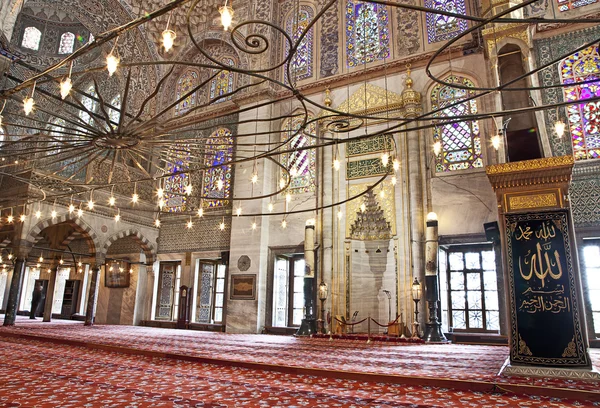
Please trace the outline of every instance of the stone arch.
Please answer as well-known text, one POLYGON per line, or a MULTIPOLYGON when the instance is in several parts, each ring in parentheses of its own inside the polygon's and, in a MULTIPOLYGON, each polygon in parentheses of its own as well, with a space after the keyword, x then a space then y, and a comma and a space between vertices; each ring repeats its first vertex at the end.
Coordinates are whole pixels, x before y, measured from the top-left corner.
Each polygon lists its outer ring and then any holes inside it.
MULTIPOLYGON (((62 214, 53 219, 49 218, 39 222, 30 229, 25 239, 26 242, 33 246, 37 244, 42 238, 41 232, 48 227, 63 223, 69 223, 76 231, 81 233, 83 238, 90 249, 90 253, 95 255, 97 250, 99 247, 99 240, 97 235, 90 225, 89 225, 79 217, 72 216, 69 214, 62 214)), ((69 237, 60 244, 65 247, 74 237, 69 237)))
POLYGON ((128 228, 118 232, 113 235, 106 240, 100 252, 105 257, 111 245, 118 240, 127 237, 131 237, 139 243, 146 256, 146 264, 153 264, 155 256, 155 251, 154 247, 148 239, 139 231, 133 228, 128 228))

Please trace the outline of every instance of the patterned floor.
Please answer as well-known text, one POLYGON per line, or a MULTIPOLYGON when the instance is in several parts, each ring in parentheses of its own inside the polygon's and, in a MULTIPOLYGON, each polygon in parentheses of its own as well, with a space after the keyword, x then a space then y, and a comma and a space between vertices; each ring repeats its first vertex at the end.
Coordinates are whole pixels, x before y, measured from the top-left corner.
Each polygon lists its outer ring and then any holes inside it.
POLYGON ((573 407, 600 406, 589 402, 537 396, 518 396, 507 393, 486 393, 463 391, 434 387, 409 386, 280 373, 183 361, 175 359, 140 356, 64 345, 35 340, 0 337, 0 383, 0 406, 9 407, 171 407, 185 406, 208 407, 515 407, 573 407))
MULTIPOLYGON (((0 398, 7 398, 6 390, 27 389, 41 378, 43 387, 29 389, 43 394, 44 399, 57 395, 68 395, 65 384, 74 383, 83 390, 89 388, 93 394, 77 392, 77 398, 94 398, 93 389, 106 391, 106 398, 123 398, 114 406, 174 405, 178 400, 187 401, 182 405, 216 406, 380 406, 476 406, 573 406, 574 401, 545 397, 520 397, 510 394, 477 393, 472 391, 451 391, 443 388, 386 384, 390 382, 414 385, 433 383, 440 386, 439 378, 446 378, 450 384, 468 381, 470 390, 493 389, 495 383, 501 390, 515 384, 545 387, 531 392, 541 395, 553 395, 547 390, 555 389, 587 390, 587 401, 600 401, 597 382, 557 380, 497 376, 498 372, 509 352, 506 347, 482 346, 373 343, 260 335, 242 335, 124 326, 104 326, 84 327, 81 323, 55 320, 51 324, 19 318, 15 327, 0 327, 0 343, 3 361, 10 361, 0 367, 0 385, 4 378, 16 377, 9 387, 0 386, 0 398), (94 373, 99 372, 95 358, 102 362, 101 367, 109 367, 107 377, 94 378, 94 373), (321 378, 297 373, 315 374, 314 369, 325 369, 331 378, 321 378), (141 371, 153 378, 147 379, 136 377, 142 363, 149 366, 141 371), (78 366, 73 376, 63 370, 77 362, 78 366), (162 382, 151 376, 170 378, 161 389, 158 385, 162 382), (200 370, 202 382, 187 378, 197 376, 196 370, 200 370), (224 385, 234 376, 238 385, 224 385), (122 352, 150 355, 146 357, 127 355, 122 352), (197 388, 188 389, 186 381, 191 381, 197 388), (201 364, 198 359, 203 362, 214 362, 219 365, 201 364), (198 361, 184 361, 187 357, 198 361)), ((24 394, 17 400, 4 400, 7 404, 15 402, 31 407, 24 394)), ((591 350, 595 366, 600 366, 600 350, 591 350)), ((68 405, 66 399, 57 404, 63 406, 83 406, 78 404, 68 405)), ((98 406, 98 400, 93 400, 90 406, 98 406)), ((572 391, 568 397, 578 397, 572 391)))

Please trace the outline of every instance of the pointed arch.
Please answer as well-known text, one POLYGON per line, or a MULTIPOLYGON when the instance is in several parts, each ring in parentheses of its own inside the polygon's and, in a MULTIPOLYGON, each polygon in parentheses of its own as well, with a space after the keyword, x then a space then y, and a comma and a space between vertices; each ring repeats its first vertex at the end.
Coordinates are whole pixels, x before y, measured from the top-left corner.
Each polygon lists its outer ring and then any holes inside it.
POLYGON ((42 34, 40 30, 35 27, 31 26, 25 28, 23 34, 22 42, 21 43, 21 47, 33 50, 38 52, 41 41, 42 34))
MULTIPOLYGON (((434 142, 441 142, 441 151, 436 157, 436 172, 443 172, 479 168, 483 167, 480 130, 478 120, 473 120, 438 126, 434 128, 434 142)), ((450 105, 474 95, 476 91, 470 91, 453 87, 448 85, 436 84, 430 92, 430 101, 432 110, 442 109, 435 117, 442 118, 474 114, 478 112, 477 100, 472 100, 452 106, 450 105)), ((451 74, 444 78, 444 82, 458 84, 470 87, 475 86, 471 79, 457 75, 451 74)))
POLYGON ((27 234, 25 241, 34 247, 43 237, 41 233, 43 230, 51 226, 63 223, 67 223, 73 227, 78 232, 82 234, 82 238, 86 241, 90 250, 90 254, 96 254, 96 251, 100 248, 98 236, 90 225, 89 225, 82 219, 67 213, 58 215, 56 218, 50 218, 40 221, 31 228, 27 234))
POLYGON ((186 96, 185 95, 198 85, 199 73, 194 69, 188 69, 178 79, 176 87, 176 100, 180 100, 175 107, 175 115, 181 115, 196 106, 197 98, 196 91, 186 96))
MULTIPOLYGON (((311 27, 298 45, 295 54, 290 62, 290 74, 297 80, 301 80, 312 77, 313 67, 313 56, 314 40, 313 35, 314 27, 311 27)), ((294 43, 297 43, 302 33, 305 32, 308 25, 314 18, 314 12, 313 8, 307 5, 300 5, 297 13, 291 12, 287 15, 284 23, 286 31, 294 43)), ((286 56, 289 54, 290 48, 289 44, 286 40, 286 48, 285 52, 286 56)), ((290 81, 286 76, 286 82, 290 81)), ((284 74, 287 76, 287 69, 284 74)))
POLYGON ((566 85, 578 82, 590 81, 589 83, 563 87, 565 101, 582 102, 566 106, 566 110, 568 121, 568 130, 571 136, 573 154, 576 160, 595 159, 600 157, 600 102, 583 102, 587 99, 600 95, 600 64, 599 45, 594 45, 567 57, 559 64, 559 73, 562 83, 566 85))
MULTIPOLYGON (((289 186, 287 190, 292 194, 299 194, 313 192, 316 190, 316 149, 297 150, 301 148, 314 145, 314 138, 307 135, 316 135, 316 127, 314 122, 310 122, 305 129, 301 129, 304 117, 300 111, 295 113, 296 116, 286 119, 282 126, 282 142, 286 142, 284 149, 294 149, 294 151, 287 153, 283 153, 281 157, 281 164, 287 168, 291 178, 289 186)), ((307 121, 312 121, 313 117, 309 112, 307 117, 307 121)))
POLYGON ((386 6, 377 4, 364 2, 357 0, 346 0, 346 48, 347 64, 349 68, 356 67, 366 63, 370 63, 379 60, 390 57, 389 34, 389 23, 388 12, 386 6))
POLYGON ((111 245, 120 239, 128 237, 132 237, 136 242, 138 242, 146 257, 146 264, 151 264, 154 262, 155 254, 155 248, 151 243, 141 232, 133 228, 129 228, 118 232, 114 234, 105 241, 100 252, 104 258, 105 258, 111 245))
POLYGON ((223 199, 231 197, 232 175, 232 165, 230 163, 233 158, 233 139, 231 131, 226 128, 219 128, 207 139, 205 149, 205 166, 210 168, 204 171, 203 184, 203 196, 202 207, 207 208, 225 207, 229 204, 229 200, 212 200, 209 198, 218 198, 223 199))
POLYGON ((58 52, 60 54, 70 54, 73 52, 75 43, 75 35, 70 32, 66 32, 61 35, 58 52))

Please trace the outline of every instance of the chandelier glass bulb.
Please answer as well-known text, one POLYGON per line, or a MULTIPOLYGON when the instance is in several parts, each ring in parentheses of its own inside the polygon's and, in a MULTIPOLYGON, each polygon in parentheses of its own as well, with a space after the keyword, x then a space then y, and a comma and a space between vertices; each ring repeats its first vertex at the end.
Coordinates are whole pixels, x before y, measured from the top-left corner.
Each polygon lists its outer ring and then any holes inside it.
POLYGON ((274 207, 273 203, 269 202, 268 207, 268 211, 271 212, 273 211, 274 207))
POLYGON ((83 209, 79 208, 77 211, 77 216, 79 217, 83 216, 83 209))
POLYGON ((558 119, 554 124, 555 131, 558 137, 560 138, 564 135, 566 126, 564 122, 562 122, 562 120, 558 119))
POLYGON ((162 188, 158 188, 157 192, 157 196, 160 198, 162 198, 164 195, 164 189, 162 188))
POLYGON ((41 211, 39 210, 37 210, 35 214, 35 217, 39 219, 40 217, 41 219, 41 211))
POLYGON ((341 220, 343 216, 343 214, 341 209, 342 208, 338 209, 337 216, 338 219, 341 220))
POLYGON ((289 172, 290 172, 290 175, 292 178, 297 176, 298 172, 297 168, 296 167, 292 167, 289 172))
POLYGON ((284 230, 287 226, 287 221, 284 219, 281 224, 281 225, 284 230))
POLYGON ((201 208, 199 208, 197 212, 198 217, 202 217, 203 215, 203 209, 201 208))
POLYGON ((133 203, 137 203, 139 200, 139 195, 136 193, 135 192, 132 196, 132 201, 133 203))
POLYGON ((163 198, 160 198, 158 204, 158 205, 161 211, 164 208, 165 204, 165 202, 163 198))
POLYGON ((393 162, 393 167, 394 171, 398 171, 400 167, 400 162, 396 159, 394 159, 393 162))
POLYGON ((55 219, 57 217, 57 213, 56 210, 53 209, 51 212, 51 218, 55 219))
POLYGON ((364 203, 362 203, 360 207, 361 212, 363 212, 363 214, 366 210, 366 204, 364 203))
POLYGON ((234 11, 232 7, 228 6, 226 1, 225 6, 219 7, 219 12, 221 16, 221 24, 222 24, 225 31, 226 31, 231 27, 233 18, 234 11))
POLYGON ((385 198, 385 191, 382 189, 379 194, 381 198, 385 198))
POLYGON ((78 262, 78 267, 82 267, 82 262, 80 262, 82 261, 78 262))
POLYGON ((71 215, 75 210, 75 206, 71 203, 69 206, 68 210, 71 215))
POLYGON ((38 262, 36 265, 37 268, 40 268, 41 266, 40 262, 39 264, 38 262))
POLYGON ((193 223, 191 219, 191 217, 187 224, 187 228, 190 229, 193 227, 193 223))
POLYGON ((221 179, 220 178, 217 182, 217 189, 220 190, 218 191, 223 190, 224 184, 223 180, 221 179))
POLYGON ((292 198, 290 193, 288 193, 290 192, 286 193, 286 201, 287 203, 291 202, 291 200, 292 198))
POLYGON ((116 202, 116 200, 114 196, 111 196, 109 199, 109 204, 110 206, 114 206, 116 202))
POLYGON ((441 141, 437 140, 433 145, 433 149, 434 153, 436 156, 440 154, 442 148, 441 141))
POLYGON ((31 97, 25 97, 23 101, 23 110, 24 108, 25 115, 30 115, 28 114, 32 113, 35 103, 34 99, 31 97))
POLYGON ((256 230, 257 226, 257 224, 254 220, 251 225, 252 230, 256 230))
POLYGON ((225 230, 225 224, 224 219, 219 225, 219 227, 221 231, 225 230))
POLYGON ((43 255, 42 257, 41 255, 38 259, 38 262, 41 263, 44 261, 43 255))
POLYGON ((501 142, 501 134, 499 133, 495 135, 494 135, 491 140, 492 145, 496 151, 497 150, 498 150, 500 146, 501 142))
POLYGON ((93 210, 94 206, 94 202, 91 200, 90 200, 87 202, 87 206, 89 210, 93 210))
POLYGON ((63 265, 64 264, 64 260, 62 259, 60 259, 59 262, 60 265, 63 265))
POLYGON ((381 158, 383 166, 386 168, 389 162, 389 155, 386 151, 386 153, 382 154, 381 158))
POLYGON ((120 214, 118 213, 117 213, 114 218, 115 218, 115 222, 119 222, 121 218, 120 214))
POLYGON ((162 32, 162 41, 165 51, 168 52, 171 50, 174 44, 174 41, 176 37, 176 33, 172 30, 166 29, 162 32))
POLYGON ((258 174, 254 173, 251 178, 251 182, 254 184, 256 184, 258 181, 258 174))
POLYGON ((236 215, 239 217, 242 213, 242 208, 240 207, 239 206, 236 210, 236 215))
POLYGON ((282 176, 280 179, 279 185, 280 189, 283 189, 284 188, 286 183, 284 178, 282 176))
POLYGON ((26 220, 26 216, 24 213, 20 215, 20 221, 23 222, 26 220))
POLYGON ((70 77, 65 77, 62 82, 61 80, 60 87, 60 94, 62 99, 65 99, 69 94, 72 88, 72 82, 70 77))
POLYGON ((13 256, 13 254, 11 253, 8 254, 8 259, 11 260, 12 260, 13 256))
POLYGON ((391 181, 392 185, 396 185, 397 183, 397 178, 396 176, 392 176, 391 181))
POLYGON ((192 184, 189 184, 185 186, 185 191, 188 196, 190 196, 192 193, 193 188, 192 184))
POLYGON ((116 72, 116 71, 120 62, 118 57, 111 53, 106 57, 106 66, 110 77, 111 76, 116 72))
POLYGON ((9 223, 13 223, 14 219, 13 215, 9 215, 8 217, 7 215, 7 222, 9 223))
POLYGON ((336 158, 335 160, 334 158, 333 165, 334 168, 337 172, 340 168, 340 163, 339 159, 336 158))
POLYGON ((157 217, 154 222, 155 227, 158 227, 156 228, 160 227, 160 223, 161 224, 159 219, 157 217))

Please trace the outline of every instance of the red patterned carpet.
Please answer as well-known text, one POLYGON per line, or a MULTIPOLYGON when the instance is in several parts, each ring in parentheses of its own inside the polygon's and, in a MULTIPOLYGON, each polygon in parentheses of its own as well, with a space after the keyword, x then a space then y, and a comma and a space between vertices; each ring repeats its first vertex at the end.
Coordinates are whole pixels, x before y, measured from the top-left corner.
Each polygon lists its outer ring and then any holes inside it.
MULTIPOLYGON (((3 363, 0 370, 0 404, 18 402, 24 406, 33 406, 27 395, 40 392, 50 398, 54 395, 61 400, 47 406, 83 406, 79 403, 67 404, 68 384, 78 391, 77 398, 107 398, 115 402, 103 404, 94 399, 89 406, 116 406, 175 405, 179 399, 186 406, 435 406, 578 406, 565 398, 577 398, 580 406, 600 406, 600 395, 597 382, 497 376, 509 352, 506 347, 482 346, 372 343, 262 335, 242 335, 124 326, 103 326, 85 327, 79 322, 56 321, 48 323, 19 318, 16 327, 0 327, 3 363), (532 397, 491 393, 497 390, 508 390, 539 395, 532 397), (20 389, 18 400, 8 398, 15 389, 20 389), (98 366, 108 369, 105 378, 98 366), (103 397, 83 392, 102 392, 103 397), (1 383, 12 377, 8 386, 1 383)), ((600 349, 591 351, 596 366, 600 365, 600 349)))

